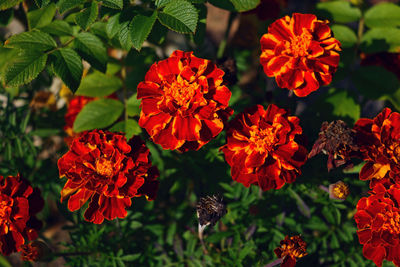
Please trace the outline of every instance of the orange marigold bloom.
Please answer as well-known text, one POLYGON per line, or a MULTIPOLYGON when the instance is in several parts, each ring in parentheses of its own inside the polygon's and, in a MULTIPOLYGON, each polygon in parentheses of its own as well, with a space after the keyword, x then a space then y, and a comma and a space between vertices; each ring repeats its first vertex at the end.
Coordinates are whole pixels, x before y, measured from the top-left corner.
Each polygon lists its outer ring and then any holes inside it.
POLYGON ((78 210, 90 199, 89 205, 84 214, 85 220, 98 224, 102 223, 104 219, 112 220, 116 218, 124 218, 127 214, 126 208, 132 205, 131 198, 144 195, 151 200, 155 198, 158 187, 158 170, 152 166, 149 158, 150 152, 140 137, 134 137, 128 143, 124 135, 98 130, 84 132, 73 140, 70 150, 58 161, 59 172, 61 178, 65 176, 68 180, 61 192, 61 202, 69 197, 68 204, 69 210, 74 211, 78 210))
POLYGON ((168 59, 154 63, 150 68, 145 77, 145 81, 139 83, 137 90, 137 96, 141 101, 141 111, 139 125, 146 129, 152 140, 166 149, 176 149, 180 151, 197 150, 221 132, 226 121, 234 111, 227 106, 232 93, 223 83, 224 72, 211 61, 195 57, 192 52, 175 51, 168 59))
POLYGON ((292 183, 301 172, 300 167, 306 162, 307 156, 307 149, 295 139, 302 134, 302 129, 299 124, 299 119, 294 116, 289 116, 287 111, 279 108, 275 105, 271 104, 266 110, 260 105, 252 107, 237 115, 230 124, 227 130, 227 144, 220 148, 224 152, 226 161, 231 167, 231 175, 234 180, 241 183, 247 187, 251 184, 258 185, 264 191, 275 188, 279 189, 286 183, 292 183))
POLYGON ((43 208, 44 202, 40 194, 40 190, 36 188, 34 190, 29 182, 18 175, 16 177, 12 176, 5 178, 0 175, 0 250, 1 254, 8 255, 14 252, 20 251, 20 246, 25 243, 25 239, 30 240, 36 239, 38 236, 38 232, 42 226, 42 222, 36 218, 36 214, 43 208))
POLYGON ((396 112, 392 113, 389 108, 386 108, 373 119, 362 118, 357 121, 354 127, 356 134, 356 142, 362 154, 361 158, 367 162, 362 168, 359 175, 361 180, 371 180, 372 178, 381 179, 387 176, 394 179, 396 176, 400 175, 400 114, 396 112))
POLYGON ((343 200, 347 198, 347 197, 350 193, 349 186, 345 183, 341 181, 339 181, 337 182, 329 185, 329 194, 330 198, 339 200, 343 200))
POLYGON ((282 263, 281 266, 284 267, 291 267, 295 266, 296 262, 296 259, 301 258, 307 255, 306 248, 307 245, 305 241, 302 240, 301 236, 297 235, 295 236, 291 236, 293 237, 286 236, 285 239, 280 242, 280 247, 276 248, 274 251, 277 257, 282 259, 282 263))
POLYGON ((363 246, 363 255, 368 259, 372 260, 378 267, 382 266, 382 261, 385 259, 389 261, 393 261, 396 266, 400 266, 400 211, 399 207, 400 203, 400 184, 392 184, 385 186, 381 183, 376 183, 369 197, 364 197, 360 199, 357 205, 357 212, 354 217, 357 224, 359 241, 363 246))
POLYGON ((42 260, 50 251, 46 244, 40 241, 34 240, 36 241, 30 242, 32 243, 22 245, 21 248, 21 259, 24 261, 32 261, 34 262, 42 260))
POLYGON ((311 14, 306 14, 294 13, 292 17, 286 16, 274 22, 268 28, 268 33, 263 35, 261 39, 261 52, 260 61, 267 76, 272 77, 276 77, 276 81, 279 87, 291 90, 299 97, 303 97, 318 89, 320 86, 329 84, 332 79, 332 75, 338 67, 339 61, 340 42, 333 37, 327 21, 318 20, 316 16, 311 14))

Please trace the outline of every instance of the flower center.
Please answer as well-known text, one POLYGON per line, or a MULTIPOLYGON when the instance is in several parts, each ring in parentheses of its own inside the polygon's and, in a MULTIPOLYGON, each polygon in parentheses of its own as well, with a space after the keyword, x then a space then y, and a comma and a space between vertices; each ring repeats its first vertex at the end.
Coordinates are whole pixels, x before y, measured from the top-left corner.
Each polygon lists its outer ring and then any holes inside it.
POLYGON ((388 212, 384 215, 385 217, 385 221, 383 225, 382 224, 382 229, 388 230, 391 234, 400 234, 400 216, 398 212, 388 212))
POLYGON ((100 175, 108 177, 111 177, 113 174, 113 165, 111 161, 104 158, 101 158, 96 161, 96 172, 100 175))
POLYGON ((269 151, 271 147, 276 141, 276 139, 273 127, 269 127, 264 129, 260 129, 256 126, 254 124, 251 128, 253 129, 251 130, 250 131, 250 142, 254 144, 256 148, 255 149, 256 151, 261 152, 269 151))
POLYGON ((7 235, 8 230, 8 226, 10 223, 10 217, 12 212, 13 200, 13 199, 6 195, 0 195, 0 225, 5 225, 5 230, 7 235))
POLYGON ((283 244, 281 247, 283 252, 282 254, 282 258, 284 258, 286 256, 291 256, 296 258, 300 258, 305 256, 307 254, 303 248, 294 243, 290 243, 288 244, 283 244))
POLYGON ((188 108, 191 102, 191 101, 199 87, 200 86, 196 83, 189 83, 188 81, 181 79, 177 79, 179 80, 175 81, 170 85, 166 85, 164 88, 164 93, 167 99, 174 102, 179 106, 188 108))
POLYGON ((303 33, 302 34, 298 36, 294 36, 290 41, 286 42, 285 46, 286 48, 286 53, 293 56, 294 57, 303 57, 307 55, 308 53, 308 49, 312 39, 312 35, 305 29, 303 29, 303 33))

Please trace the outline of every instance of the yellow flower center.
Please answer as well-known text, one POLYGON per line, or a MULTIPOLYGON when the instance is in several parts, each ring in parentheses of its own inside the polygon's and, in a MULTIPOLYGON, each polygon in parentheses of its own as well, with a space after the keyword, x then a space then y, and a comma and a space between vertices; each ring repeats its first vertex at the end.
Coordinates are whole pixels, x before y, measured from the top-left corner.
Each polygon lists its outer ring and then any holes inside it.
POLYGON ((294 57, 303 57, 308 55, 308 49, 312 39, 312 35, 305 29, 303 29, 303 33, 302 34, 298 36, 294 36, 290 41, 291 42, 288 41, 285 43, 286 53, 293 56, 294 57))
POLYGON ((289 244, 285 244, 281 245, 282 253, 282 258, 283 258, 288 255, 293 257, 298 258, 304 257, 307 253, 303 247, 298 244, 293 242, 289 242, 289 244))
POLYGON ((260 129, 256 126, 254 125, 250 131, 250 142, 254 144, 255 146, 255 150, 259 152, 269 151, 273 145, 276 141, 276 135, 275 137, 274 127, 269 127, 264 129, 260 129))
POLYGON ((113 174, 113 165, 111 161, 104 158, 101 158, 96 161, 96 172, 100 175, 108 177, 111 177, 113 174))
POLYGON ((340 181, 341 182, 336 183, 333 188, 332 193, 335 198, 341 199, 345 199, 349 194, 350 193, 349 190, 348 186, 344 183, 340 181))
POLYGON ((178 78, 176 82, 175 80, 171 85, 166 85, 164 88, 164 93, 167 99, 174 102, 179 106, 188 108, 199 87, 200 86, 196 83, 190 83, 187 81, 183 79, 178 78))
POLYGON ((400 216, 398 212, 387 212, 384 214, 385 218, 385 222, 382 226, 382 229, 387 230, 392 234, 400 234, 400 216))

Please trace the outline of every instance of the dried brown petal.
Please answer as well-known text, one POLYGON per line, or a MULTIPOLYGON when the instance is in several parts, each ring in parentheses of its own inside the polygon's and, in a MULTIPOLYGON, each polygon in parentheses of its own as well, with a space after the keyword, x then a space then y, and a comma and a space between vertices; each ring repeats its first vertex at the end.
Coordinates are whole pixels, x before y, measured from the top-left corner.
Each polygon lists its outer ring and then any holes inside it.
POLYGON ((200 225, 203 226, 207 225, 214 226, 227 212, 226 205, 221 197, 214 195, 212 196, 207 196, 203 198, 199 198, 201 199, 197 205, 197 217, 198 215, 200 225))

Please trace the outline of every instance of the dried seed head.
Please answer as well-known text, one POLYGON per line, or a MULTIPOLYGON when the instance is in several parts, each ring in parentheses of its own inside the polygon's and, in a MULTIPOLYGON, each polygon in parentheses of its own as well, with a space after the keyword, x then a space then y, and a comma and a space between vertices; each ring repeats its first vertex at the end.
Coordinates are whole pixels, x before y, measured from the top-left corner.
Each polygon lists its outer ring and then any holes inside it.
POLYGON ((212 195, 214 196, 207 196, 203 198, 200 198, 200 200, 197 205, 197 215, 199 219, 199 222, 201 226, 208 226, 206 225, 214 226, 218 220, 219 221, 227 212, 226 205, 223 200, 221 196, 212 195))
POLYGON ((350 159, 350 155, 353 151, 357 151, 358 148, 354 141, 354 131, 350 128, 349 128, 345 122, 340 120, 329 122, 324 122, 321 127, 318 139, 314 144, 312 149, 308 156, 310 158, 322 152, 323 153, 328 155, 327 167, 329 171, 334 167, 340 166, 346 163, 350 159))
POLYGON ((329 188, 329 194, 330 198, 335 199, 342 200, 346 199, 350 192, 348 185, 341 181, 339 181, 335 183, 330 185, 329 188))

